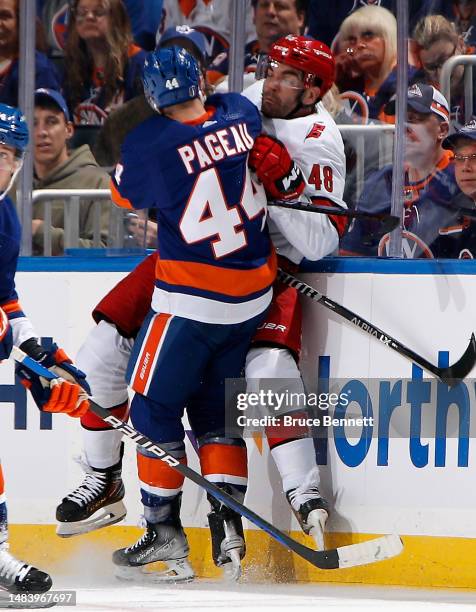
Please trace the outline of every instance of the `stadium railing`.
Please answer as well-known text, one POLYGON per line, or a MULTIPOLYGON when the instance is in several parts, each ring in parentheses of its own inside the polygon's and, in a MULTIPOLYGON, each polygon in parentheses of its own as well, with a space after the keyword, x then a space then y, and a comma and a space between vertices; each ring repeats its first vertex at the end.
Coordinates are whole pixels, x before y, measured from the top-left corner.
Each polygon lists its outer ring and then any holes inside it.
MULTIPOLYGON (((94 200, 92 244, 92 248, 126 249, 131 246, 142 247, 135 243, 128 229, 129 214, 111 203, 107 244, 105 246, 101 234, 101 214, 102 200, 111 201, 111 194, 109 189, 46 189, 32 191, 32 206, 43 202, 44 210, 44 242, 42 256, 52 256, 52 206, 54 201, 64 201, 64 249, 78 248, 81 235, 80 226, 80 206, 81 200, 94 200)), ((356 198, 360 196, 365 179, 369 170, 367 162, 371 159, 377 160, 375 168, 380 168, 391 161, 393 138, 394 125, 338 125, 343 137, 354 148, 356 155, 356 164, 350 180, 354 181, 356 198), (373 158, 367 154, 369 146, 378 153, 373 158)), ((354 202, 347 203, 352 206, 354 202)))

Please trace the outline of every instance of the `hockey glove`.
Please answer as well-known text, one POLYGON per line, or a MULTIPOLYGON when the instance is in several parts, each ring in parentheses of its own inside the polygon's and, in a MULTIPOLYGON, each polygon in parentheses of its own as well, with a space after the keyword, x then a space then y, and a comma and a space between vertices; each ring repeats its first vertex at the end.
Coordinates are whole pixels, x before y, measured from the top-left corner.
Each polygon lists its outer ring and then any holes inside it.
POLYGON ((0 361, 8 358, 11 352, 13 344, 13 340, 12 331, 8 318, 4 310, 0 307, 0 361))
POLYGON ((262 183, 269 199, 289 199, 298 197, 304 190, 305 186, 305 180, 301 170, 294 162, 291 158, 284 144, 278 140, 266 135, 261 135, 256 138, 253 148, 250 153, 248 163, 249 167, 254 170, 258 178, 262 183))
POLYGON ((60 378, 48 380, 35 374, 20 364, 16 365, 16 373, 22 385, 30 390, 34 400, 40 410, 48 412, 66 413, 73 417, 81 417, 89 410, 88 396, 91 392, 84 373, 72 365, 71 361, 64 351, 53 344, 49 350, 44 349, 35 339, 30 339, 21 344, 20 348, 60 378))

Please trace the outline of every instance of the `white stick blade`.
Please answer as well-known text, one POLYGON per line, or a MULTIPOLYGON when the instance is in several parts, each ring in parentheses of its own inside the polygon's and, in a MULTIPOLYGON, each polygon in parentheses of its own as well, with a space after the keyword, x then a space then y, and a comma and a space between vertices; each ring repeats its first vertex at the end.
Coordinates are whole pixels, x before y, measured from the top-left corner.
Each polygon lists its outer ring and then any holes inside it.
POLYGON ((398 535, 392 534, 364 542, 338 548, 339 562, 339 568, 346 568, 369 564, 391 558, 401 553, 403 549, 403 543, 398 535))

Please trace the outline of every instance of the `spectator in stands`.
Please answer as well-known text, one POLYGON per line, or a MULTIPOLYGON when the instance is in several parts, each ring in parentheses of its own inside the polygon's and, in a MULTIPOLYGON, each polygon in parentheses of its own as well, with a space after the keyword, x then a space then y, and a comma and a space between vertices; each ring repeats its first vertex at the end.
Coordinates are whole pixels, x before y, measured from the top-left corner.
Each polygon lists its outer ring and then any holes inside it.
POLYGON ((413 1, 411 4, 421 4, 417 11, 413 11, 416 18, 411 23, 411 30, 415 27, 416 23, 428 15, 441 15, 454 24, 458 33, 462 35, 466 45, 472 46, 476 45, 476 0, 421 0, 418 2, 413 1))
MULTIPOLYGON (((352 98, 348 90, 353 94, 357 103, 354 112, 371 120, 384 119, 383 109, 396 91, 397 32, 396 19, 392 13, 383 7, 369 5, 358 9, 344 20, 339 31, 338 44, 336 51, 337 84, 341 93, 345 92, 345 97, 352 98)), ((410 66, 409 80, 412 82, 415 70, 410 66)))
MULTIPOLYGON (((207 40, 207 62, 211 61, 220 53, 228 49, 231 40, 233 4, 235 0, 163 0, 163 7, 161 24, 157 32, 157 43, 161 42, 160 37, 165 30, 172 27, 187 25, 203 33, 207 40)), ((252 21, 250 7, 250 0, 239 0, 245 7, 246 22, 245 27, 245 33, 246 43, 252 40, 257 36, 252 21)))
MULTIPOLYGON (((162 11, 162 0, 124 0, 131 24, 134 43, 145 49, 152 50, 155 46, 155 35, 160 23, 162 11)), ((69 14, 69 0, 38 0, 38 14, 41 18, 47 35, 47 41, 49 48, 49 52, 52 57, 62 57, 66 44, 66 32, 69 14)))
MULTIPOLYGON (((13 106, 18 106, 19 54, 19 0, 0 0, 0 102, 13 106)), ((35 82, 37 87, 48 87, 60 90, 60 79, 55 68, 43 53, 35 51, 35 82)))
POLYGON ((65 56, 65 84, 66 98, 73 113, 73 120, 75 125, 97 126, 102 124, 112 109, 139 94, 141 90, 140 77, 146 53, 133 43, 129 20, 123 0, 72 0, 70 19, 68 26, 65 56))
MULTIPOLYGON (((109 175, 99 168, 88 146, 84 145, 72 151, 68 150, 68 143, 73 135, 74 129, 66 103, 60 93, 53 90, 37 89, 35 93, 34 124, 34 189, 107 189, 109 185, 109 175)), ((65 207, 68 201, 58 200, 51 200, 51 228, 44 228, 44 201, 34 204, 32 227, 34 254, 43 254, 45 233, 50 230, 52 239, 52 255, 60 255, 64 253, 65 223, 65 207)), ((79 219, 79 246, 88 248, 93 247, 94 225, 94 213, 96 205, 100 207, 100 246, 106 247, 109 224, 110 200, 92 200, 80 202, 79 219)))
MULTIPOLYGON (((442 143, 449 131, 449 110, 446 98, 435 88, 425 84, 415 84, 408 91, 408 100, 405 163, 406 169, 404 191, 403 240, 403 256, 408 258, 423 257, 452 257, 452 252, 447 250, 448 244, 442 238, 451 231, 457 215, 452 203, 459 190, 456 184, 451 152, 443 149, 442 143)), ((387 256, 389 234, 381 235, 378 222, 356 219, 341 245, 341 255, 387 256)), ((391 208, 392 180, 392 166, 387 166, 370 175, 365 185, 356 209, 369 212, 389 213, 391 208)), ((387 113, 395 113, 395 104, 391 103, 387 113)))
MULTIPOLYGON (((348 15, 366 5, 375 5, 386 8, 396 14, 397 0, 309 0, 308 21, 308 35, 320 40, 332 47, 341 24, 348 15)), ((451 16, 456 15, 456 5, 472 4, 474 0, 437 0, 409 0, 408 5, 410 25, 411 30, 418 20, 428 14, 436 14, 440 13, 451 16)), ((461 11, 466 14, 466 9, 461 11)))
POLYGON ((476 0, 453 0, 452 4, 453 14, 454 15, 453 20, 458 31, 458 33, 462 35, 464 41, 467 46, 476 46, 476 0))
MULTIPOLYGON (((431 15, 425 17, 417 23, 413 33, 413 39, 416 46, 415 51, 420 63, 425 80, 436 87, 441 89, 441 70, 446 61, 454 56, 472 53, 472 49, 467 47, 462 36, 457 33, 455 25, 440 15, 431 15)), ((465 115, 464 77, 464 66, 458 65, 452 72, 450 83, 451 87, 450 114, 452 124, 457 126, 463 124, 465 115)), ((473 107, 468 114, 473 115, 476 108, 473 93, 473 107)), ((475 93, 476 79, 472 89, 475 93)))
MULTIPOLYGON (((254 74, 260 54, 268 53, 269 46, 279 38, 288 34, 299 35, 303 33, 306 17, 307 0, 252 0, 257 39, 250 42, 245 46, 245 56, 244 60, 245 74, 244 88, 252 84, 254 80, 254 74)), ((217 85, 224 80, 229 71, 229 51, 227 50, 219 54, 211 64, 207 73, 207 79, 210 84, 217 85)), ((227 83, 219 89, 225 91, 229 88, 227 83)))
POLYGON ((460 208, 457 223, 453 225, 452 232, 446 235, 447 251, 452 251, 452 257, 464 259, 476 259, 476 119, 473 118, 470 122, 443 141, 443 147, 450 150, 454 153, 455 179, 462 193, 454 199, 453 205, 460 208), (465 216, 465 208, 468 212, 465 216))

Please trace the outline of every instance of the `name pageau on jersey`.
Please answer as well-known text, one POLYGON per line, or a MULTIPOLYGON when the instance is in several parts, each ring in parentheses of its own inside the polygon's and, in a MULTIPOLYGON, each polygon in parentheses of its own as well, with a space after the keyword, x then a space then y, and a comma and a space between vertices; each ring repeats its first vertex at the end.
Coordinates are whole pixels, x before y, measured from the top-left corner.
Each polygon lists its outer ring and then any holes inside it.
POLYGON ((156 265, 156 281, 151 307, 157 312, 169 313, 207 323, 239 323, 258 315, 266 309, 272 298, 272 285, 276 272, 276 257, 265 222, 266 202, 263 188, 253 184, 247 165, 247 158, 256 137, 261 131, 261 120, 257 108, 239 94, 212 95, 207 104, 207 115, 192 124, 180 123, 158 114, 141 124, 128 135, 123 145, 121 163, 117 165, 111 184, 113 199, 119 206, 138 209, 157 207, 159 258, 156 265))
MULTIPOLYGON (((344 145, 341 135, 334 120, 320 101, 316 106, 316 112, 310 115, 293 119, 279 119, 262 117, 264 132, 279 139, 287 148, 292 159, 298 164, 306 180, 306 187, 300 199, 304 202, 311 200, 317 204, 347 208, 343 198, 346 175, 344 145)), ((315 261, 334 252, 338 247, 340 236, 344 233, 346 222, 345 217, 331 217, 327 215, 297 211, 274 207, 268 207, 268 224, 273 243, 279 255, 283 255, 298 265, 304 258, 315 261)), ((260 109, 264 80, 259 80, 242 93, 260 109)))

